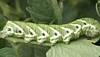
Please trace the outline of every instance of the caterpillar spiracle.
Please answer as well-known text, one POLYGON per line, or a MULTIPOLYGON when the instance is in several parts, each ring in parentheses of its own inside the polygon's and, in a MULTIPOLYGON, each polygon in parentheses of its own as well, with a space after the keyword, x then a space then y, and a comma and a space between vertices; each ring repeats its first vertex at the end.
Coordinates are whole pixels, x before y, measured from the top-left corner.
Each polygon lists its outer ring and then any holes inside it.
POLYGON ((67 24, 57 25, 52 25, 40 24, 36 24, 28 22, 14 21, 9 21, 9 19, 1 32, 0 33, 0 37, 2 38, 6 38, 10 36, 13 37, 21 38, 19 37, 23 38, 25 43, 27 43, 33 41, 37 41, 38 44, 47 43, 49 43, 53 45, 59 42, 63 42, 67 44, 71 41, 70 40, 76 39, 80 37, 78 36, 85 35, 92 38, 93 37, 94 37, 100 34, 100 26, 99 22, 91 18, 82 18, 78 19, 72 22, 67 24))

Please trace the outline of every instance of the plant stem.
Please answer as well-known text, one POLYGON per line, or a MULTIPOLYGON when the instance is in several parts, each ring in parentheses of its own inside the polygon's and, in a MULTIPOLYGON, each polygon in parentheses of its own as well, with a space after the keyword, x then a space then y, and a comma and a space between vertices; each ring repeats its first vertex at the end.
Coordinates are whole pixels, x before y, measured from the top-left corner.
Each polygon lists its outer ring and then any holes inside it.
POLYGON ((16 7, 16 9, 18 12, 22 12, 22 9, 21 11, 19 0, 15 0, 16 5, 15 3, 16 7))
POLYGON ((17 53, 18 57, 20 57, 19 50, 19 49, 22 44, 23 43, 18 44, 20 43, 16 44, 18 43, 14 43, 10 41, 11 44, 16 53, 17 53))

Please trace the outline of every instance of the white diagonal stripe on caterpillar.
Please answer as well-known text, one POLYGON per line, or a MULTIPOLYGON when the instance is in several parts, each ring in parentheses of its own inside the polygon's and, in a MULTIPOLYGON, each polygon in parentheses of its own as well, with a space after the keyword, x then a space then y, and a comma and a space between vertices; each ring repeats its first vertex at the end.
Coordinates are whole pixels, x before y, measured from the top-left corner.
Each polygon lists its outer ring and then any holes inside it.
POLYGON ((14 32, 14 36, 15 35, 18 37, 22 37, 20 36, 24 34, 24 33, 23 29, 16 24, 10 21, 7 22, 13 24, 16 28, 17 29, 21 31, 23 33, 18 33, 14 32))
POLYGON ((67 44, 69 43, 72 33, 74 33, 74 31, 68 28, 62 27, 60 27, 66 31, 66 33, 63 37, 62 35, 63 41, 64 42, 67 44))
POLYGON ((77 24, 69 24, 77 27, 77 30, 73 33, 77 34, 81 29, 81 25, 77 24))
POLYGON ((40 30, 42 34, 40 34, 42 35, 37 37, 37 41, 40 43, 42 43, 47 40, 45 39, 50 36, 49 35, 45 30, 44 30, 40 27, 38 27, 40 30))
POLYGON ((28 28, 29 32, 29 34, 25 34, 25 38, 23 39, 25 39, 25 43, 30 42, 28 41, 34 40, 34 37, 37 36, 37 35, 33 29, 28 26, 25 26, 28 28))
POLYGON ((59 40, 57 39, 62 35, 59 33, 60 32, 55 29, 51 27, 49 28, 54 31, 54 35, 50 37, 50 41, 51 43, 55 43, 59 40))

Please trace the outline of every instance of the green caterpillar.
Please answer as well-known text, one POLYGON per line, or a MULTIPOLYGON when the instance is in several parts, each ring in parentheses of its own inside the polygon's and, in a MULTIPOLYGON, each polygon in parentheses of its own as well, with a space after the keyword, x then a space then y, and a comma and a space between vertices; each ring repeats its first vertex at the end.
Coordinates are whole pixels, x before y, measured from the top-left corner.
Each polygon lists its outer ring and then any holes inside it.
POLYGON ((99 35, 100 33, 100 26, 99 22, 91 18, 79 18, 81 19, 77 19, 77 20, 67 24, 59 25, 53 25, 39 24, 35 24, 27 22, 13 21, 9 21, 8 19, 8 21, 1 32, 0 33, 0 37, 2 38, 6 38, 10 36, 11 37, 23 38, 25 43, 31 42, 33 41, 37 41, 38 44, 47 43, 49 43, 53 45, 57 43, 58 42, 63 42, 67 44, 71 41, 70 40, 76 39, 80 37, 78 36, 85 35, 89 37, 94 37, 99 35))

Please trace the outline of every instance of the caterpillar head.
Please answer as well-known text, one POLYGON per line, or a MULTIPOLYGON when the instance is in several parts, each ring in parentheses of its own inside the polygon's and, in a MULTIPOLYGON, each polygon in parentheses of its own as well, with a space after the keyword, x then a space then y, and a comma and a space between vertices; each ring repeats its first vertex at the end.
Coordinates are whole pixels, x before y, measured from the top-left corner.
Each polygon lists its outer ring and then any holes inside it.
POLYGON ((7 37, 8 36, 13 36, 17 33, 19 33, 21 36, 23 33, 22 34, 23 30, 19 28, 19 26, 14 23, 10 21, 8 21, 1 32, 0 33, 1 34, 0 37, 3 38, 7 37))
POLYGON ((82 23, 85 23, 84 24, 82 28, 82 30, 85 30, 86 31, 85 35, 88 37, 94 37, 99 35, 100 33, 100 26, 99 22, 91 18, 83 18, 82 23), (84 21, 85 22, 83 22, 83 21, 84 21))
POLYGON ((95 37, 99 36, 100 32, 100 25, 96 20, 94 24, 90 26, 90 30, 87 31, 86 34, 87 37, 95 37))

